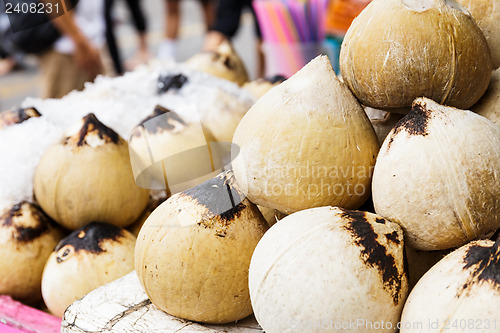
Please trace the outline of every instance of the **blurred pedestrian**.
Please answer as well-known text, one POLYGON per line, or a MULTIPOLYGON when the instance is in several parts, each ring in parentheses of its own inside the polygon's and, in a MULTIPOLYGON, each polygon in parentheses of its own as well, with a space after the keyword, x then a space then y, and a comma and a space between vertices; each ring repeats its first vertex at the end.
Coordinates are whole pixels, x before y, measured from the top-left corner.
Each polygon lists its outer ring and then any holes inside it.
POLYGON ((262 37, 260 29, 258 25, 255 13, 251 4, 252 0, 219 0, 217 5, 214 25, 210 28, 205 39, 203 49, 207 51, 213 51, 217 49, 217 46, 221 44, 224 39, 233 39, 239 28, 242 14, 245 8, 249 9, 253 15, 255 27, 255 31, 257 38, 257 77, 264 77, 264 54, 262 50, 262 37))
MULTIPOLYGON (((100 51, 105 44, 104 0, 80 0, 74 9, 52 20, 61 35, 54 43, 51 49, 39 55, 39 62, 42 74, 42 97, 47 98, 60 98, 75 89, 82 90, 85 82, 93 81, 98 74, 104 73, 104 69, 100 51)), ((42 0, 48 3, 55 0, 42 0)))
MULTIPOLYGON (((140 5, 139 0, 125 0, 130 11, 137 34, 138 38, 138 51, 135 57, 126 63, 125 67, 128 69, 135 67, 136 65, 146 63, 149 58, 149 54, 147 42, 146 29, 146 21, 140 5)), ((105 0, 105 11, 106 33, 106 41, 116 74, 120 75, 124 73, 124 68, 119 49, 117 45, 114 31, 113 14, 112 16, 113 10, 114 0, 105 0)))
MULTIPOLYGON (((157 57, 164 60, 169 59, 175 59, 177 50, 177 42, 179 33, 180 19, 180 0, 165 0, 166 6, 165 35, 165 39, 160 44, 158 48, 157 57)), ((205 24, 207 29, 211 27, 214 21, 215 12, 215 8, 213 0, 199 0, 202 6, 205 24)), ((239 0, 231 0, 229 1, 239 2, 239 0)))
POLYGON ((15 48, 10 37, 11 34, 10 29, 10 25, 8 17, 5 12, 5 5, 3 1, 0 1, 0 76, 4 76, 13 70, 21 67, 22 63, 23 55, 20 51, 15 48))

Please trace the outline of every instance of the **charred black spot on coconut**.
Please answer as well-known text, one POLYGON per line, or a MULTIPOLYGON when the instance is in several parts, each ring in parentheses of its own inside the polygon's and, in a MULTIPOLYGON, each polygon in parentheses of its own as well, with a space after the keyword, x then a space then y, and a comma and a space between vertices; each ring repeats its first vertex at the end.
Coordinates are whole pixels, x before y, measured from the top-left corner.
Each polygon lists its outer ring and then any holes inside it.
POLYGON ((475 244, 469 247, 464 258, 464 263, 463 270, 470 270, 471 272, 467 281, 459 291, 456 296, 458 297, 465 291, 473 285, 483 283, 489 283, 495 290, 500 291, 500 240, 498 240, 490 246, 484 246, 477 244, 475 244))
MULTIPOLYGON (((161 106, 157 105, 153 113, 146 118, 141 122, 141 128, 150 133, 156 133, 160 132, 164 130, 171 131, 178 127, 178 124, 185 126, 187 125, 185 121, 175 112, 161 106)), ((142 131, 134 131, 132 135, 135 136, 141 136, 142 131)))
POLYGON ((48 232, 55 226, 55 222, 51 219, 38 207, 33 204, 26 201, 24 201, 15 205, 8 211, 1 216, 0 219, 2 226, 9 227, 13 227, 14 231, 13 235, 18 243, 28 243, 48 232), (26 227, 14 224, 14 219, 21 217, 23 214, 23 207, 28 206, 30 217, 35 220, 35 226, 26 227))
POLYGON ((66 145, 70 144, 74 144, 79 147, 83 146, 88 144, 86 140, 88 135, 95 132, 101 140, 103 140, 107 143, 112 143, 117 144, 120 142, 120 138, 118 134, 114 131, 99 121, 92 112, 83 118, 83 124, 78 134, 72 137, 66 137, 62 143, 66 145))
POLYGON ((79 229, 74 231, 68 236, 60 241, 54 251, 56 252, 66 246, 71 246, 75 252, 82 251, 97 254, 101 253, 105 251, 100 245, 105 241, 117 241, 122 237, 124 237, 123 229, 110 224, 98 222, 92 222, 79 229))
POLYGON ((391 233, 385 234, 385 236, 387 239, 387 240, 392 242, 396 244, 400 244, 401 242, 400 237, 399 239, 399 234, 395 231, 394 231, 391 233))
POLYGON ((350 222, 345 229, 352 233, 356 244, 362 248, 361 252, 365 263, 370 266, 378 269, 381 274, 385 289, 391 294, 394 304, 398 305, 402 284, 401 279, 403 275, 398 270, 394 257, 387 253, 387 249, 377 241, 378 236, 375 232, 373 227, 367 219, 365 212, 359 211, 351 211, 342 209, 342 217, 350 222))
POLYGON ((223 226, 227 226, 238 217, 246 206, 243 200, 246 198, 236 189, 232 172, 225 172, 203 183, 181 193, 180 196, 190 197, 189 198, 205 208, 207 212, 203 219, 198 225, 208 228, 214 228, 218 225, 223 226))
POLYGON ((427 128, 430 117, 431 117, 430 112, 426 107, 421 101, 417 101, 413 103, 411 111, 404 117, 398 122, 389 135, 388 149, 390 148, 395 138, 400 132, 404 131, 412 136, 427 136, 428 134, 427 128))
POLYGON ((235 68, 236 67, 234 63, 233 63, 229 57, 226 57, 223 63, 225 67, 231 70, 235 68))
POLYGON ((6 127, 10 125, 17 124, 21 123, 31 118, 36 117, 40 117, 41 115, 36 108, 32 107, 26 108, 16 108, 0 112, 0 128, 6 127))
POLYGON ((285 76, 281 75, 275 75, 269 78, 266 78, 267 81, 273 84, 280 83, 281 83, 287 80, 287 78, 285 76))
POLYGON ((157 86, 157 94, 159 95, 167 92, 170 90, 174 90, 176 91, 180 89, 188 82, 188 78, 182 74, 179 74, 175 75, 161 75, 158 77, 157 86))
POLYGON ((386 220, 382 218, 377 218, 376 217, 375 222, 381 224, 385 224, 386 222, 386 220))

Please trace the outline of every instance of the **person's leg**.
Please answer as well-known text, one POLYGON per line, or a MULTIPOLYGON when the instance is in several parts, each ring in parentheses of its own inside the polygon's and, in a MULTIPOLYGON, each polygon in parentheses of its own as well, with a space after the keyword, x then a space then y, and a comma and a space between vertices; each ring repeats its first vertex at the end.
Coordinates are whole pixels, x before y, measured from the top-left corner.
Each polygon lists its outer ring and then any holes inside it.
POLYGON ((126 66, 131 69, 140 64, 146 63, 149 58, 149 54, 147 42, 147 32, 146 34, 147 27, 146 20, 139 2, 139 0, 126 0, 127 3, 130 10, 137 33, 138 39, 138 52, 136 56, 131 60, 127 62, 126 66))
POLYGON ((203 8, 203 12, 206 28, 207 30, 211 29, 215 21, 215 10, 216 10, 214 1, 212 0, 201 0, 202 8, 203 8))
POLYGON ((180 0, 166 0, 166 10, 165 35, 165 40, 159 45, 158 52, 158 59, 175 59, 175 57, 177 46, 177 40, 179 31, 180 19, 180 0))
POLYGON ((236 33, 239 27, 242 10, 245 1, 225 0, 219 0, 216 10, 216 14, 215 21, 205 39, 203 49, 209 51, 215 50, 222 41, 226 39, 231 39, 236 33))
POLYGON ((117 75, 121 75, 124 71, 122 65, 120 53, 116 42, 116 38, 114 32, 114 25, 112 19, 112 8, 115 0, 105 0, 105 5, 104 10, 106 29, 106 40, 109 53, 113 63, 114 69, 117 75))
POLYGON ((258 23, 257 17, 250 0, 244 0, 246 1, 246 5, 251 11, 252 15, 254 19, 255 32, 257 40, 256 42, 257 44, 257 78, 261 78, 265 76, 265 55, 263 51, 263 43, 261 31, 260 27, 258 23))

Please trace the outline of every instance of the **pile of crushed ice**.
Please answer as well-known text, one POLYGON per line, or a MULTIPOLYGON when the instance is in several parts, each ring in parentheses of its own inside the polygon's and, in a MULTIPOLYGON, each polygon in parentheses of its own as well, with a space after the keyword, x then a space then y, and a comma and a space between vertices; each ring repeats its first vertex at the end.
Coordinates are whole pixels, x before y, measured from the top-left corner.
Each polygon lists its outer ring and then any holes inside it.
POLYGON ((247 91, 228 81, 217 78, 201 72, 193 71, 178 64, 170 64, 165 67, 142 67, 121 77, 115 78, 99 77, 94 84, 87 84, 83 92, 73 92, 61 99, 53 99, 43 100, 35 98, 27 98, 22 104, 23 108, 33 106, 43 115, 39 118, 31 118, 22 123, 0 130, 0 212, 23 200, 31 200, 33 191, 33 177, 36 166, 47 147, 59 141, 70 126, 89 113, 94 113, 100 121, 114 130, 127 140, 132 129, 151 113, 158 104, 187 117, 195 110, 201 110, 214 101, 217 90, 221 89, 253 104, 254 99, 247 91), (188 82, 175 92, 170 91, 164 94, 157 95, 157 82, 160 74, 175 75, 180 73, 188 77, 188 82))

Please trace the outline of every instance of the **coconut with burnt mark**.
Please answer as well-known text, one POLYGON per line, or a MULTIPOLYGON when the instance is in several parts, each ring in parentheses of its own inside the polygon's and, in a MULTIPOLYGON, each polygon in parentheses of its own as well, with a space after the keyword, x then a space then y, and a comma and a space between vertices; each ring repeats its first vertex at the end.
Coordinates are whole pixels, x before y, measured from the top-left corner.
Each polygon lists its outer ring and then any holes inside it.
POLYGON ((488 236, 500 227, 500 179, 497 174, 500 169, 500 128, 487 119, 472 112, 443 106, 425 98, 420 98, 415 101, 411 112, 397 124, 385 140, 379 153, 375 167, 372 186, 374 207, 377 213, 402 226, 410 246, 422 250, 442 250, 460 246, 471 240, 488 236))
POLYGON ((356 322, 360 317, 369 322, 379 322, 391 323, 394 329, 387 329, 383 332, 394 332, 408 292, 408 280, 405 263, 403 233, 400 226, 377 215, 360 211, 351 211, 335 207, 318 207, 297 212, 280 220, 266 233, 257 246, 252 257, 249 274, 249 285, 252 304, 257 321, 266 332, 294 332, 301 333, 344 332, 335 323, 356 322))
POLYGON ((28 107, 26 108, 15 108, 8 110, 0 112, 0 130, 4 128, 12 125, 21 123, 31 118, 36 118, 41 116, 37 109, 33 107, 28 107))
POLYGON ((6 294, 27 303, 32 303, 41 299, 41 280, 44 265, 52 250, 63 236, 62 232, 39 207, 29 202, 22 202, 15 205, 0 216, 0 255, 2 259, 0 263, 0 294, 6 294))
POLYGON ((186 61, 186 65, 189 67, 212 75, 221 78, 234 82, 241 86, 249 79, 247 71, 244 64, 239 55, 238 55, 229 41, 225 39, 214 51, 204 51, 195 55, 186 61))
POLYGON ((93 114, 90 114, 68 131, 63 140, 47 149, 41 159, 35 171, 34 180, 34 192, 38 201, 45 212, 61 225, 69 229, 76 229, 92 221, 101 221, 120 226, 127 226, 136 221, 146 207, 149 195, 148 191, 138 187, 135 183, 131 167, 127 142, 111 129, 102 124, 93 114))
MULTIPOLYGON (((436 323, 435 332, 440 332, 450 329, 455 332, 498 332, 498 324, 500 320, 500 314, 498 310, 500 306, 500 241, 482 240, 472 242, 454 251, 441 260, 422 277, 410 294, 404 308, 401 320, 404 323, 436 323), (453 330, 455 326, 460 329, 453 330)), ((401 333, 418 332, 426 333, 431 331, 424 325, 419 328, 408 329, 402 326, 401 333)))
POLYGON ((267 228, 267 224, 256 206, 247 199, 236 186, 231 171, 227 171, 214 178, 188 190, 172 196, 152 213, 140 231, 137 242, 135 254, 135 264, 139 280, 152 302, 160 309, 172 315, 185 319, 208 323, 230 323, 252 314, 248 288, 248 270, 251 256, 255 247, 267 228))
POLYGON ((115 280, 134 270, 133 256, 136 238, 129 232, 116 226, 104 223, 93 222, 75 231, 65 238, 61 240, 49 257, 43 271, 42 284, 42 293, 44 301, 51 313, 61 318, 66 308, 72 303, 98 287, 115 280))
POLYGON ((467 109, 476 103, 485 91, 490 80, 492 65, 489 47, 484 35, 467 10, 463 8, 454 0, 373 0, 352 23, 343 42, 340 54, 340 68, 344 81, 362 104, 375 108, 409 108, 415 98, 424 96, 446 105, 467 109))

